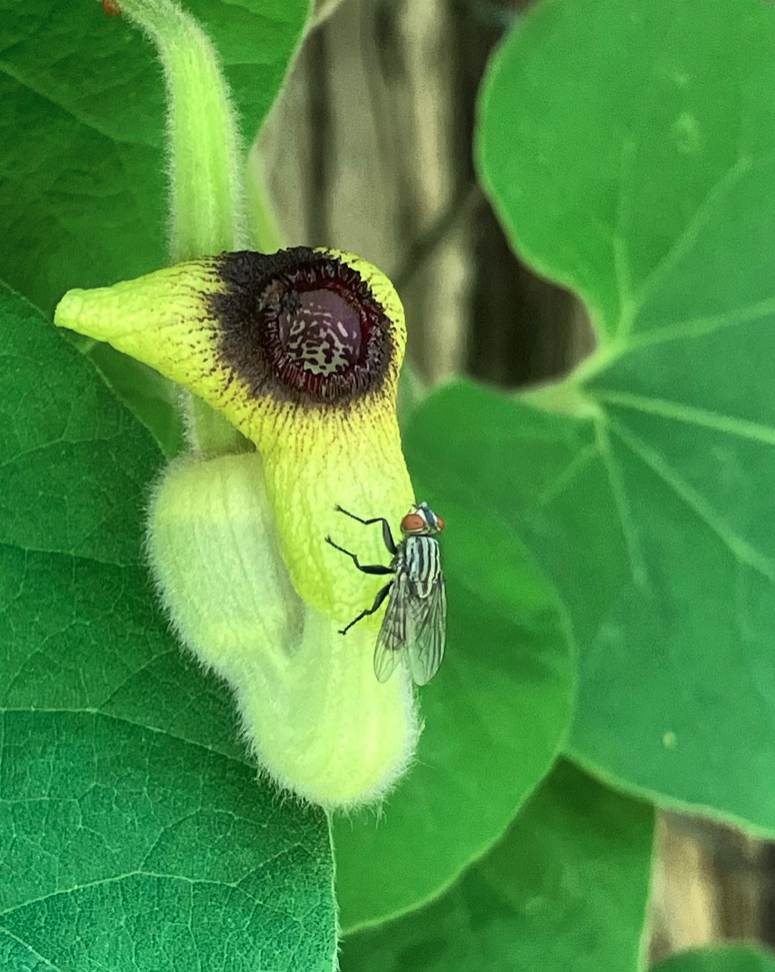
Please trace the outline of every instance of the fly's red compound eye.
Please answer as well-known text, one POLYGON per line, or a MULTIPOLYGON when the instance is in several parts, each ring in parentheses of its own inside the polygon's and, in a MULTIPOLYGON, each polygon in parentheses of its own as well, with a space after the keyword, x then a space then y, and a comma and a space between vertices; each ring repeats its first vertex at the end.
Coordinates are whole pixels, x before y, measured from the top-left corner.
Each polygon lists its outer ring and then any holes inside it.
POLYGON ((110 16, 117 16, 121 14, 121 10, 118 4, 113 0, 103 0, 103 8, 105 13, 110 16))
POLYGON ((437 515, 436 518, 439 531, 443 531, 444 530, 446 525, 444 519, 441 517, 437 515))
POLYGON ((409 533, 417 532, 425 529, 426 525, 423 517, 416 513, 410 513, 405 515, 401 522, 401 527, 402 531, 409 533))

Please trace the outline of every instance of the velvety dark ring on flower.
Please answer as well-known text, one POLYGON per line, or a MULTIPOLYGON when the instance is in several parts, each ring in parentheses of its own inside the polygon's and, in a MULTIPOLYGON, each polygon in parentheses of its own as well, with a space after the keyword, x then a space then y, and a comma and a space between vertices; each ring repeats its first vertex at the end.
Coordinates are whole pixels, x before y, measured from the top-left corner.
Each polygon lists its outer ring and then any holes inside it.
POLYGON ((349 402, 382 388, 394 351, 390 320, 358 271, 337 257, 308 247, 296 247, 268 255, 248 251, 223 254, 215 260, 215 270, 227 289, 209 296, 210 309, 221 325, 219 351, 226 366, 235 371, 257 397, 266 396, 304 404, 349 402))

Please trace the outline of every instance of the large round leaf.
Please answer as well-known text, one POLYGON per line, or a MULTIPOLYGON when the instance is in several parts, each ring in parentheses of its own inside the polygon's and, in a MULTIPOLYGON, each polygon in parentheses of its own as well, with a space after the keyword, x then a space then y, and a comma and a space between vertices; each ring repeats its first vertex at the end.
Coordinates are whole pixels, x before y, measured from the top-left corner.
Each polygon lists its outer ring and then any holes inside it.
MULTIPOLYGON (((774 830, 775 798, 766 770, 775 761, 775 536, 769 485, 775 476, 775 409, 768 362, 775 356, 775 288, 771 264, 775 232, 775 6, 753 0, 588 0, 548 0, 534 8, 495 58, 482 99, 479 165, 492 198, 517 247, 544 273, 576 288, 591 309, 600 344, 592 358, 564 383, 533 395, 532 402, 565 414, 544 420, 545 439, 536 442, 528 410, 504 401, 481 403, 484 413, 466 419, 499 430, 481 445, 491 464, 501 465, 504 438, 522 453, 511 471, 518 484, 508 510, 565 596, 580 643, 580 697, 570 752, 627 785, 774 830)), ((459 448, 459 429, 445 413, 448 443, 428 457, 438 465, 459 448)), ((442 403, 435 403, 432 434, 437 434, 442 403)))
POLYGON ((115 399, 91 366, 26 301, 0 289, 0 323, 4 352, 0 359, 0 686, 0 966, 9 972, 38 968, 75 972, 94 967, 115 972, 175 972, 179 969, 331 971, 336 951, 331 851, 325 815, 280 798, 256 780, 256 771, 238 740, 232 704, 226 692, 182 656, 158 610, 142 554, 145 492, 162 459, 147 433, 115 399))
POLYGON ((568 764, 560 763, 524 808, 502 841, 481 861, 468 870, 453 888, 429 907, 379 929, 365 931, 344 940, 341 972, 484 972, 539 969, 544 972, 637 972, 649 886, 653 816, 650 807, 611 791, 568 764))

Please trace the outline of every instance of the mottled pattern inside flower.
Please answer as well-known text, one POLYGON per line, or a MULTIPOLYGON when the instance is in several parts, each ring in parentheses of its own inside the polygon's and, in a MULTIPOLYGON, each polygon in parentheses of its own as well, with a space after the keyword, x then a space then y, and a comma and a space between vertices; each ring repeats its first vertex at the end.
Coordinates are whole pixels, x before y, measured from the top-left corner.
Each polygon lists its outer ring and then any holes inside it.
POLYGON ((300 293, 290 290, 280 298, 280 309, 277 320, 280 342, 289 359, 298 367, 311 374, 326 376, 341 374, 354 367, 359 358, 361 347, 361 325, 359 311, 342 296, 332 290, 318 289, 300 293))

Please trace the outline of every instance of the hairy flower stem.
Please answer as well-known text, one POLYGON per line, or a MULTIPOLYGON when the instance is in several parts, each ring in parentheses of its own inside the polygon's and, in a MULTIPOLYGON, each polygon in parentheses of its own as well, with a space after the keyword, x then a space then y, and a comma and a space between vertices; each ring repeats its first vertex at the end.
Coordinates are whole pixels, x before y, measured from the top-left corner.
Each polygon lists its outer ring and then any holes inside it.
MULTIPOLYGON (((156 47, 164 68, 168 109, 167 148, 170 189, 169 257, 171 263, 216 253, 244 249, 248 244, 243 152, 236 118, 214 46, 195 20, 171 0, 122 0, 121 11, 148 35, 156 47)), ((181 393, 190 446, 197 452, 235 451, 245 447, 245 441, 231 424, 209 406, 187 392, 181 393)))

